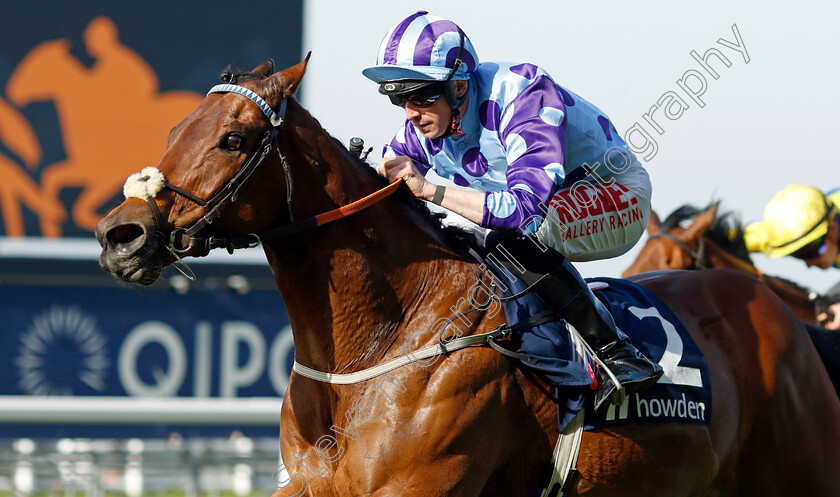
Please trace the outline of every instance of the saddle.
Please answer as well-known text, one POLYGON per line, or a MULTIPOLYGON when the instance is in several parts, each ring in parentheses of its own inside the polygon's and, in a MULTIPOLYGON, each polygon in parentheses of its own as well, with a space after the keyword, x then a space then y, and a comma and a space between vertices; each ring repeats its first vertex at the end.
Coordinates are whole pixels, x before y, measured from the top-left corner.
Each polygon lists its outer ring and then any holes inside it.
POLYGON ((617 325, 643 353, 660 364, 666 372, 655 386, 632 395, 621 405, 595 412, 591 403, 596 384, 594 360, 573 326, 552 312, 544 302, 521 281, 502 278, 491 262, 483 261, 484 266, 493 276, 505 314, 510 337, 499 342, 522 367, 537 374, 554 387, 557 398, 559 428, 562 432, 582 408, 586 406, 586 430, 620 423, 641 422, 672 422, 709 424, 711 419, 710 377, 704 356, 675 314, 654 294, 640 285, 622 279, 610 278, 587 278, 589 286, 610 311, 617 325))

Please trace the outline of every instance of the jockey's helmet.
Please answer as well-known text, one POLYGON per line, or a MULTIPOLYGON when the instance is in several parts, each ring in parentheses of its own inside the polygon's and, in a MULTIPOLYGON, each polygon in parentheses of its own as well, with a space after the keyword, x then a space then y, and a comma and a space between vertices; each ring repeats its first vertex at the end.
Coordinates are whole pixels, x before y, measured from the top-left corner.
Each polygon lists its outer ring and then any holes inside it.
POLYGON ((467 80, 478 65, 478 56, 470 40, 457 24, 449 20, 429 14, 424 11, 418 11, 395 25, 388 31, 381 43, 377 54, 376 65, 363 69, 363 75, 380 85, 379 93, 393 97, 391 101, 399 101, 399 96, 407 96, 431 85, 443 83, 445 94, 453 113, 453 126, 460 122, 458 109, 466 97, 466 93, 459 98, 453 89, 451 80, 467 80))
POLYGON ((796 256, 797 252, 824 237, 828 232, 832 215, 838 212, 837 208, 829 198, 816 188, 800 185, 790 185, 776 194, 765 208, 763 221, 751 224, 746 227, 744 236, 748 249, 753 252, 761 251, 772 258, 790 255, 796 256))

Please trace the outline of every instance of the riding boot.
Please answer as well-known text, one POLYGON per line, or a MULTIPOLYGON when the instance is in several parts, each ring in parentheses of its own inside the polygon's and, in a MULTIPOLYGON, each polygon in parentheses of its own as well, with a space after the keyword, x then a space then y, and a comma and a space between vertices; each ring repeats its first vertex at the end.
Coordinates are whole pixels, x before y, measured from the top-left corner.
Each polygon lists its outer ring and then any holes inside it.
POLYGON ((598 369, 598 390, 595 397, 594 405, 596 412, 608 399, 619 405, 625 396, 639 391, 655 383, 662 375, 661 367, 646 357, 634 347, 624 333, 619 332, 611 315, 601 301, 597 299, 576 269, 562 254, 528 237, 495 232, 488 234, 486 246, 494 261, 530 286, 535 284, 534 291, 560 315, 575 327, 580 335, 590 346, 604 365, 611 371, 621 385, 616 385, 605 371, 598 369))

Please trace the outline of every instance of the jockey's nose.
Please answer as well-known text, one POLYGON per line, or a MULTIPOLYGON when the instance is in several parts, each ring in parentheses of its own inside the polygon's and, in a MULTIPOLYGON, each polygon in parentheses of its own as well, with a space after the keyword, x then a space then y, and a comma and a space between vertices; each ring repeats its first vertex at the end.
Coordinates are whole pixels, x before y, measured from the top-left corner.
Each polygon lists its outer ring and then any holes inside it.
POLYGON ((406 119, 410 121, 420 116, 420 113, 414 106, 411 102, 406 102, 404 106, 405 113, 406 115, 406 119))

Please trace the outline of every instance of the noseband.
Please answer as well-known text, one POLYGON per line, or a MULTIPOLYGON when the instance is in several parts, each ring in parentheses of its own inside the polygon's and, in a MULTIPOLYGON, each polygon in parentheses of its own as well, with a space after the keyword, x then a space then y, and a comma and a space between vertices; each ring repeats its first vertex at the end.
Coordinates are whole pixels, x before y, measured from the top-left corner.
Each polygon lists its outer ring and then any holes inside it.
POLYGON ((698 247, 696 251, 691 248, 688 244, 670 233, 661 232, 661 233, 650 235, 649 239, 665 238, 675 243, 683 249, 692 259, 692 266, 688 269, 699 270, 706 268, 704 261, 705 255, 705 244, 702 235, 698 241, 698 247))
POLYGON ((206 201, 190 192, 168 182, 156 168, 146 168, 140 173, 130 176, 124 189, 126 198, 135 197, 145 200, 151 208, 155 221, 155 231, 162 243, 176 259, 176 268, 189 279, 195 280, 195 275, 179 256, 195 248, 206 253, 215 248, 226 248, 231 255, 235 249, 256 247, 264 240, 288 235, 326 224, 360 211, 394 192, 404 181, 399 180, 376 192, 348 205, 296 222, 292 210, 293 182, 289 164, 284 155, 278 150, 286 181, 286 200, 290 224, 263 232, 239 236, 228 233, 225 237, 198 237, 199 233, 216 220, 227 207, 238 199, 244 187, 269 155, 283 124, 288 100, 283 98, 278 112, 274 112, 265 100, 249 89, 234 84, 220 84, 211 88, 207 95, 214 93, 234 93, 246 97, 258 106, 271 123, 271 127, 264 133, 259 146, 238 172, 212 197, 206 201), (186 198, 204 208, 205 214, 189 227, 176 227, 169 234, 167 244, 166 235, 162 228, 167 223, 153 198, 164 188, 186 198))

